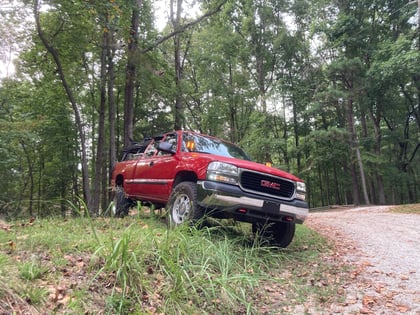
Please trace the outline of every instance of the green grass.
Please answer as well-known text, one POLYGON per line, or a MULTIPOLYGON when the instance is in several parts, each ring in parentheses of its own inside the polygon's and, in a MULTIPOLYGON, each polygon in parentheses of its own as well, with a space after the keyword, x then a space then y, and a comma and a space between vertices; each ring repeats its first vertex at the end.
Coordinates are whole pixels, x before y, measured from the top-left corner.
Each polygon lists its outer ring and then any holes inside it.
POLYGON ((398 213, 416 214, 420 214, 420 204, 407 204, 403 205, 394 206, 391 208, 391 212, 398 213))
POLYGON ((62 313, 153 314, 257 314, 261 308, 270 313, 279 313, 284 305, 298 305, 310 298, 321 308, 323 304, 339 300, 339 289, 346 278, 346 271, 334 261, 324 258, 332 253, 331 245, 322 237, 305 226, 299 225, 293 242, 286 250, 261 246, 252 236, 249 225, 227 222, 223 225, 209 226, 198 229, 187 226, 168 230, 165 223, 156 216, 142 214, 121 219, 107 218, 73 218, 64 220, 59 218, 37 220, 33 223, 13 222, 9 230, 0 230, 0 283, 0 313, 21 313, 36 310, 41 313, 62 313))

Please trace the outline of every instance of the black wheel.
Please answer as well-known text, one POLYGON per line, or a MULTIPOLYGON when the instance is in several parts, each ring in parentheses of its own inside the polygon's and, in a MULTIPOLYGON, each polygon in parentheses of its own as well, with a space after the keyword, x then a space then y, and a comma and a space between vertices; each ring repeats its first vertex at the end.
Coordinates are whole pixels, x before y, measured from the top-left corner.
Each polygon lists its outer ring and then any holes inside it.
POLYGON ((284 248, 288 246, 292 242, 295 232, 295 223, 277 222, 271 222, 266 224, 260 223, 253 223, 252 226, 253 233, 259 234, 262 238, 266 240, 272 245, 284 248))
POLYGON ((115 193, 111 210, 112 210, 112 214, 116 217, 123 217, 128 215, 129 210, 131 202, 129 198, 126 198, 125 194, 124 189, 122 186, 118 185, 115 188, 115 193))
POLYGON ((171 194, 167 204, 168 220, 168 224, 172 227, 188 222, 192 223, 196 222, 203 217, 203 210, 198 206, 197 201, 197 188, 196 183, 192 182, 181 182, 174 188, 171 194))

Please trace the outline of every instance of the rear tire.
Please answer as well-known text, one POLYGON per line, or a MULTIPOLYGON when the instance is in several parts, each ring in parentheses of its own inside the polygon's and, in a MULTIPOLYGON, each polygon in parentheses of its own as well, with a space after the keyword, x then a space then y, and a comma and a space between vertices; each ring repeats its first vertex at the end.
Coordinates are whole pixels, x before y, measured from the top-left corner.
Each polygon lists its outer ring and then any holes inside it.
POLYGON ((295 232, 295 223, 277 222, 270 222, 265 224, 261 223, 253 223, 252 226, 253 233, 260 235, 262 239, 267 240, 270 245, 279 246, 277 247, 285 248, 292 242, 295 232))
POLYGON ((198 206, 197 201, 197 184, 194 182, 190 182, 186 181, 178 184, 173 190, 171 194, 166 207, 168 212, 168 225, 171 227, 175 227, 186 222, 192 223, 196 222, 202 218, 204 213, 203 209, 198 206))
POLYGON ((131 200, 125 196, 125 192, 123 186, 119 185, 118 184, 115 188, 115 193, 113 201, 112 212, 112 214, 116 217, 124 217, 128 215, 129 209, 131 204, 131 200))

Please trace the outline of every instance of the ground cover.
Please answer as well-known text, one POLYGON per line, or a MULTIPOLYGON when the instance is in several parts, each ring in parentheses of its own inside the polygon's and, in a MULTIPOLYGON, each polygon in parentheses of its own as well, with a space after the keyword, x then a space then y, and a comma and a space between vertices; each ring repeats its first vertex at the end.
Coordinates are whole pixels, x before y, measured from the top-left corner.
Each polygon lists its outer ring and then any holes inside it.
POLYGON ((333 244, 304 225, 299 225, 295 239, 287 249, 280 249, 264 246, 259 239, 252 236, 249 226, 228 221, 199 228, 189 227, 168 230, 164 221, 158 216, 143 212, 135 212, 123 219, 105 218, 90 219, 85 217, 37 219, 0 223, 0 314, 16 313, 97 314, 278 314, 300 310, 304 311, 308 304, 313 309, 322 309, 326 304, 341 303, 343 289, 351 279, 349 269, 336 255, 333 244))

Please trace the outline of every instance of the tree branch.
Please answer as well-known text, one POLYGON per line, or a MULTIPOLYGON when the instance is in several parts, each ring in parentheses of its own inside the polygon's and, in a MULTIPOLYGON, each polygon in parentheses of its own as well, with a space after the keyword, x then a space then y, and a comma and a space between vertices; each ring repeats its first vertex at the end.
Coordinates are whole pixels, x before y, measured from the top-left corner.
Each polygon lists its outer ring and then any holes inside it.
POLYGON ((420 148, 420 143, 418 143, 415 149, 412 154, 410 160, 409 158, 409 163, 411 163, 414 159, 416 155, 417 151, 418 152, 420 148))
POLYGON ((198 24, 207 18, 221 11, 221 10, 223 6, 227 1, 228 0, 223 0, 216 8, 210 11, 206 12, 206 13, 195 20, 180 26, 180 27, 169 34, 162 37, 157 40, 150 46, 142 50, 141 53, 146 53, 151 51, 164 42, 176 35, 183 32, 188 29, 198 24))

